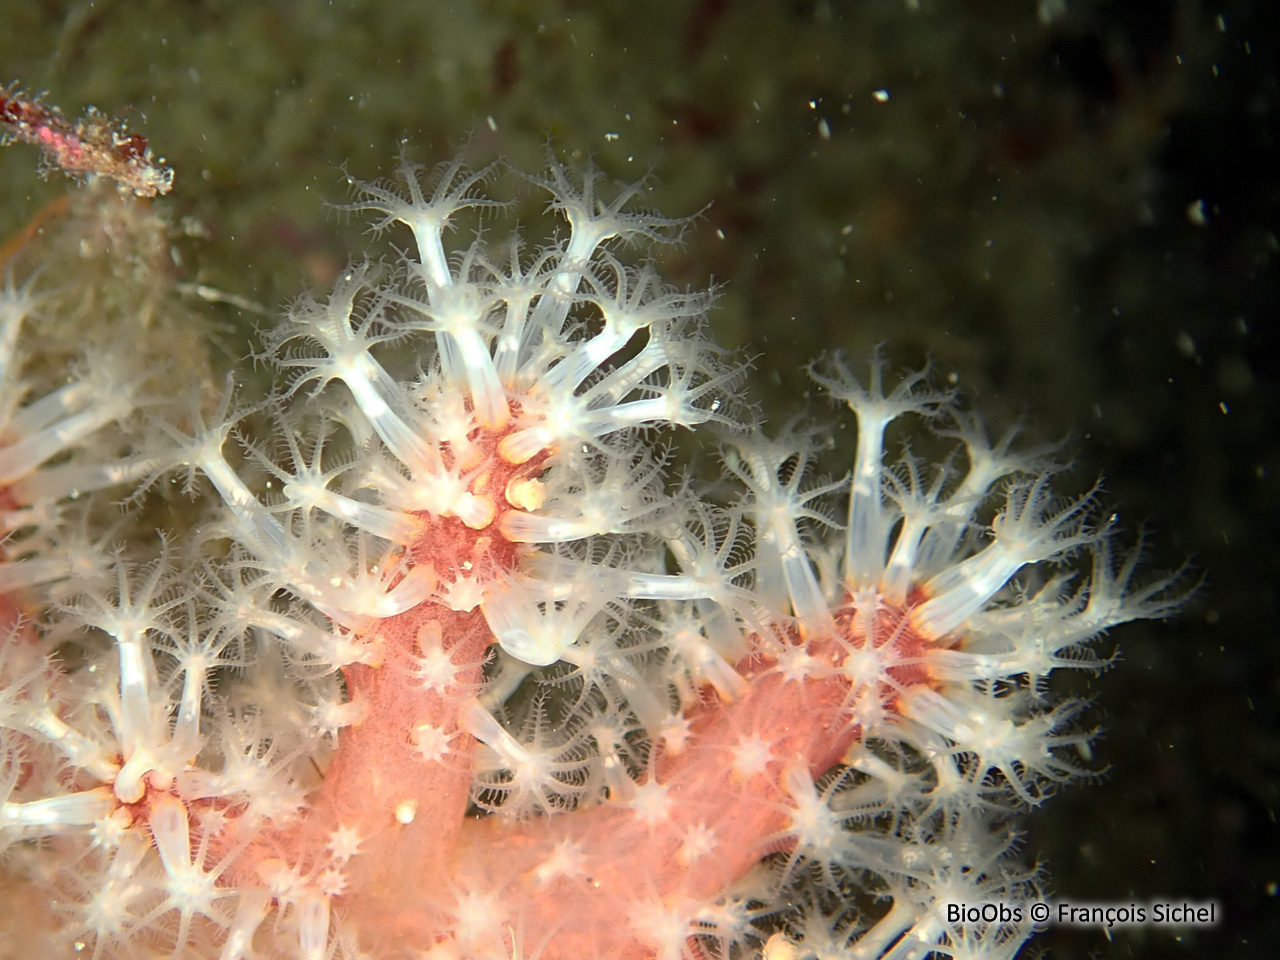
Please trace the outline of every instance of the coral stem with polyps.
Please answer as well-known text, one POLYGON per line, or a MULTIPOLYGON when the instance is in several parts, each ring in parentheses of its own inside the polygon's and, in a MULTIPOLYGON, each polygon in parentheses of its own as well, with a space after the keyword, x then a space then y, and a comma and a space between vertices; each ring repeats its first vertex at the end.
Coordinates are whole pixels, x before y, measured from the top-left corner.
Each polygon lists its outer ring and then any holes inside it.
MULTIPOLYGON (((395 267, 351 266, 327 298, 301 300, 266 337, 283 382, 265 407, 236 415, 231 394, 214 414, 158 423, 146 451, 85 473, 92 485, 205 477, 222 503, 221 517, 149 563, 109 554, 70 578, 38 632, 15 618, 0 659, 0 843, 8 847, 5 887, 46 906, 22 941, 47 956, 398 957, 821 957, 1012 956, 1031 933, 1027 922, 949 922, 946 904, 1033 899, 1038 880, 1012 853, 1014 814, 1082 770, 1090 736, 1071 726, 1078 704, 1051 702, 1045 680, 1054 669, 1098 666, 1086 645, 1108 627, 1168 610, 1166 584, 1132 588, 1133 559, 1115 563, 1090 499, 1055 501, 1047 462, 988 439, 973 419, 915 374, 888 388, 879 358, 859 377, 838 357, 815 366, 814 380, 856 419, 857 448, 846 477, 816 475, 829 451, 816 430, 789 422, 777 436, 742 422, 741 372, 705 334, 710 295, 669 289, 652 265, 624 262, 621 247, 670 240, 682 224, 635 210, 640 186, 605 189, 594 171, 577 182, 555 160, 538 183, 568 231, 541 251, 448 242, 461 210, 486 206, 484 172, 448 163, 429 185, 405 162, 399 187, 357 183, 355 208, 411 229, 417 248, 395 267), (669 476, 662 429, 716 427, 730 497, 669 476), (962 457, 937 464, 890 454, 885 432, 905 418, 957 438, 962 457)), ((45 462, 109 425, 56 396, 28 400, 10 378, 3 451, 9 530, 40 510, 53 519, 68 489, 40 483, 45 462)), ((6 590, 36 609, 61 537, 41 530, 5 565, 6 590)), ((26 301, 6 292, 6 373, 26 301)))

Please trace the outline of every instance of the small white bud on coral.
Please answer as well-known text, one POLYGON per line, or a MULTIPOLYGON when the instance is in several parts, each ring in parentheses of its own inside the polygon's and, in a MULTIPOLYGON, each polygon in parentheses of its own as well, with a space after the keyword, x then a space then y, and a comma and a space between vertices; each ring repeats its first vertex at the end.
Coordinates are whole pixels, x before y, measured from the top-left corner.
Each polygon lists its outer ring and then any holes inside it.
POLYGON ((670 818, 675 801, 670 795, 668 785, 657 783, 653 778, 645 783, 638 785, 629 804, 637 817, 651 827, 661 824, 670 818))
POLYGON ((336 861, 345 862, 358 852, 361 841, 358 831, 353 827, 344 825, 331 832, 328 844, 328 850, 336 861))
POLYGON ((689 720, 680 716, 673 715, 663 721, 659 734, 663 745, 668 755, 677 756, 683 752, 691 736, 691 724, 689 720))
POLYGON ((496 510, 493 501, 488 497, 483 497, 468 493, 463 493, 458 497, 453 506, 453 512, 467 527, 478 530, 487 527, 493 520, 496 510))
POLYGON ((714 830, 703 823, 689 827, 685 833, 683 842, 677 852, 677 862, 686 869, 691 865, 713 853, 718 845, 714 830))
POLYGON ((396 821, 402 825, 409 825, 415 820, 417 812, 417 801, 410 799, 406 799, 399 802, 395 807, 394 814, 396 821))
POLYGON ((326 896, 340 896, 345 892, 346 880, 344 873, 340 870, 331 867, 322 870, 317 879, 317 885, 322 893, 326 896))
POLYGON ((575 878, 584 875, 587 859, 581 843, 566 840, 559 843, 553 848, 551 855, 532 871, 532 875, 541 886, 560 878, 575 878))
POLYGON ((754 777, 767 771, 768 765, 774 758, 771 744, 757 734, 743 735, 730 749, 732 756, 731 773, 734 779, 740 783, 750 780, 754 777))
POLYGON ((505 492, 505 497, 509 504, 520 509, 531 511, 538 509, 542 506, 546 498, 546 485, 538 479, 530 479, 514 478, 507 485, 505 492))
POLYGON ((438 762, 449 752, 451 741, 456 734, 447 734, 443 728, 427 723, 423 723, 414 728, 411 737, 413 744, 421 758, 427 762, 438 762))

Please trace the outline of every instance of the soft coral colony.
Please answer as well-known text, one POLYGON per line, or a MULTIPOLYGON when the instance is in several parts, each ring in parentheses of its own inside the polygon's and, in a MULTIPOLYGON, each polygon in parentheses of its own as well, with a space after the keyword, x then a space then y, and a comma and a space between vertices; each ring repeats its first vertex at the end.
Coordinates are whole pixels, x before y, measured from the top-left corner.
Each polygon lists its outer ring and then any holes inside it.
POLYGON ((1133 560, 1115 561, 1089 500, 1055 501, 1047 463, 988 440, 976 421, 917 375, 886 386, 879 360, 859 375, 838 358, 815 367, 814 379, 856 422, 856 459, 842 480, 817 475, 823 431, 790 423, 776 436, 744 421, 739 368, 706 337, 709 294, 674 290, 623 249, 666 241, 681 225, 635 209, 638 187, 607 188, 594 172, 576 180, 554 159, 539 185, 565 229, 543 250, 459 239, 459 212, 484 205, 487 172, 449 163, 428 180, 406 162, 398 185, 358 184, 355 208, 411 230, 416 247, 395 266, 351 266, 326 298, 300 301, 265 337, 281 385, 266 403, 151 420, 146 443, 135 438, 137 378, 82 375, 46 391, 21 375, 20 329, 40 304, 12 281, 0 295, 0 469, 6 537, 0 575, 0 842, 4 956, 411 957, 854 957, 1012 957, 1030 934, 1029 921, 955 922, 946 904, 1025 903, 1039 892, 1037 874, 1015 854, 1014 817, 1083 767, 1090 737, 1071 724, 1077 705, 1052 701, 1045 680, 1057 668, 1097 668, 1087 643, 1111 626, 1168 609, 1166 586, 1130 587, 1133 560), (162 478, 217 490, 217 515, 149 557, 77 522, 83 503, 162 478), (713 498, 670 470, 664 428, 713 429, 734 495, 713 498), (941 465, 890 452, 885 431, 907 417, 956 439, 959 456, 941 465))

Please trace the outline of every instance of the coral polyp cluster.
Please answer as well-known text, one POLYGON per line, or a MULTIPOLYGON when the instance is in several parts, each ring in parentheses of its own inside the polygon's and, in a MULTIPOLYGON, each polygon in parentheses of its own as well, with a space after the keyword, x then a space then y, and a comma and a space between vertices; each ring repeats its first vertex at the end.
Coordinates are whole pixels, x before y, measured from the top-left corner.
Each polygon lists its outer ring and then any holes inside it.
POLYGON ((1059 502, 1044 453, 1014 453, 1012 435, 995 444, 953 398, 915 374, 889 386, 879 357, 863 376, 838 357, 815 365, 815 383, 857 422, 847 475, 820 474, 836 454, 832 428, 752 420, 741 367, 707 337, 709 294, 672 289, 634 250, 673 239, 683 224, 636 209, 641 187, 609 187, 593 170, 577 180, 555 159, 537 185, 563 228, 542 250, 461 235, 461 213, 495 204, 483 191, 493 172, 448 163, 429 180, 405 162, 398 185, 356 183, 354 208, 410 230, 416 247, 391 265, 353 264, 326 298, 304 298, 263 335, 279 383, 262 403, 228 390, 204 410, 149 398, 146 436, 133 435, 135 394, 79 380, 40 396, 17 386, 17 327, 33 304, 12 284, 3 294, 4 430, 0 437, 5 532, 0 663, 0 839, 6 956, 655 958, 1013 956, 1032 931, 1021 913, 978 923, 948 919, 950 902, 1024 904, 1039 890, 1037 874, 1014 854, 1016 814, 1087 768, 1089 734, 1071 725, 1078 705, 1052 700, 1046 680, 1058 668, 1097 668, 1088 643, 1113 625, 1169 609, 1165 583, 1132 588, 1133 558, 1116 563, 1091 497, 1059 502), (179 535, 116 545, 111 529, 77 541, 71 505, 104 496, 144 503, 151 488, 180 486, 212 504, 207 517, 179 535), (713 438, 723 478, 711 486, 672 468, 668 434, 676 428, 713 438), (937 463, 893 451, 887 433, 910 421, 955 439, 956 455, 937 463))

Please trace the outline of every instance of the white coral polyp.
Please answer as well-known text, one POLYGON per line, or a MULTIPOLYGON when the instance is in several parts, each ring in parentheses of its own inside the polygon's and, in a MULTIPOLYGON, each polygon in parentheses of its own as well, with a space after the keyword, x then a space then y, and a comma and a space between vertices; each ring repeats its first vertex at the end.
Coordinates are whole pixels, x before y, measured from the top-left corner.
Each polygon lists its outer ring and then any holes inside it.
MULTIPOLYGON (((594 172, 577 188, 557 162, 541 183, 569 224, 569 236, 525 262, 499 266, 481 240, 451 253, 446 239, 460 210, 494 205, 478 193, 485 177, 456 161, 443 167, 428 191, 413 164, 402 163, 403 195, 384 186, 353 182, 359 197, 350 208, 379 213, 382 227, 398 221, 413 230, 418 256, 405 256, 400 280, 384 280, 372 265, 350 268, 325 302, 304 299, 270 337, 270 353, 289 379, 285 397, 341 381, 355 405, 356 431, 378 439, 382 448, 336 470, 321 466, 332 425, 309 426, 281 414, 288 463, 259 457, 281 483, 286 502, 275 506, 256 497, 230 472, 222 442, 229 434, 224 420, 183 441, 179 459, 209 476, 236 516, 230 532, 267 572, 342 624, 395 615, 433 595, 458 610, 479 603, 506 652, 536 665, 554 662, 577 638, 581 617, 536 640, 529 624, 547 622, 548 611, 536 590, 513 591, 492 585, 529 568, 530 555, 565 542, 642 537, 663 522, 662 465, 646 455, 641 430, 656 426, 691 426, 728 419, 737 372, 701 332, 709 297, 669 290, 649 266, 626 267, 604 245, 634 237, 655 240, 669 236, 680 223, 624 209, 636 187, 607 203, 598 200, 594 172), (399 573, 378 584, 355 572, 332 536, 314 534, 334 526, 373 535, 406 557, 399 573), (451 574, 434 570, 431 589, 407 590, 414 568, 442 537, 440 524, 453 518, 475 533, 473 556, 455 557, 451 574), (416 376, 398 377, 379 358, 379 350, 425 339, 416 376), (520 544, 498 561, 484 549, 495 538, 520 544), (320 442, 308 445, 297 438, 304 430, 319 430, 320 442), (368 590, 386 591, 385 604, 368 590)), ((618 588, 617 600, 700 596, 692 578, 670 575, 647 591, 618 588)), ((636 558, 637 570, 651 570, 655 561, 636 558)))

